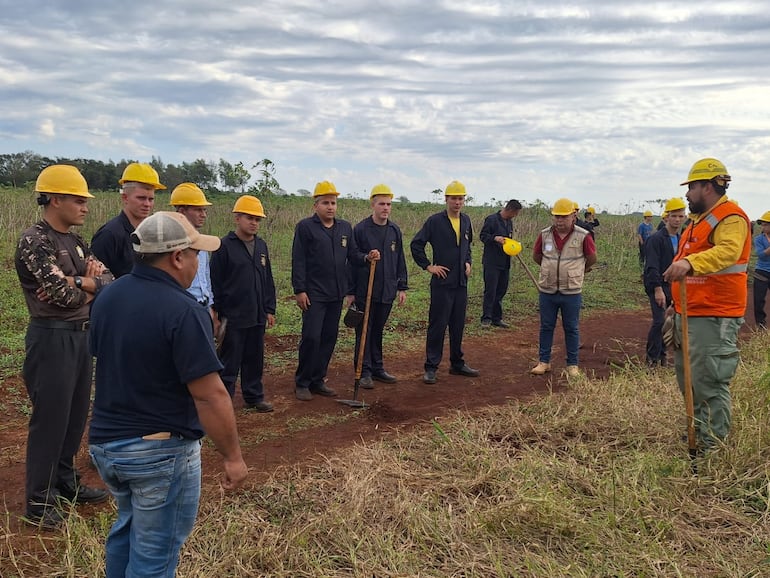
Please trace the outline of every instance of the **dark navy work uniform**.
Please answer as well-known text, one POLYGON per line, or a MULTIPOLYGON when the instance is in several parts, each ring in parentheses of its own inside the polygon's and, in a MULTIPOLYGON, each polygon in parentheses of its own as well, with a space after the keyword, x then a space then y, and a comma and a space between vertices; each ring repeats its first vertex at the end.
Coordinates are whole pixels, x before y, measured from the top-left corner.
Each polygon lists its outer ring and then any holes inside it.
POLYGON ((246 404, 255 404, 264 400, 263 374, 264 370, 264 339, 268 313, 274 316, 276 309, 276 292, 267 245, 261 237, 255 236, 253 243, 244 242, 233 231, 222 238, 220 248, 211 255, 211 268, 210 272, 214 299, 213 308, 221 320, 227 318, 227 327, 220 352, 221 360, 224 366, 221 377, 232 398, 235 392, 235 382, 240 371, 242 395, 246 404))
POLYGON ((362 265, 366 262, 366 255, 358 250, 350 223, 336 218, 331 227, 325 227, 317 214, 297 222, 292 249, 292 282, 294 294, 307 293, 311 305, 302 315, 302 329, 295 380, 296 387, 313 389, 322 387, 337 340, 343 300, 351 291, 347 263, 362 265))
POLYGON ((97 230, 92 239, 91 249, 94 254, 113 274, 116 279, 131 272, 134 262, 134 252, 130 237, 136 228, 130 222, 123 210, 120 214, 108 221, 97 230))
MULTIPOLYGON (((377 225, 371 216, 356 224, 353 231, 357 246, 364 254, 376 248, 380 253, 381 257, 376 266, 373 284, 367 336, 365 346, 361 377, 382 374, 384 370, 382 346, 384 328, 398 292, 408 290, 406 262, 404 253, 402 232, 398 226, 390 220, 384 225, 377 225)), ((366 301, 370 264, 363 266, 351 267, 353 278, 353 289, 358 309, 364 310, 366 301)), ((361 323, 356 329, 356 342, 354 354, 354 368, 357 364, 361 337, 363 328, 361 323)))
POLYGON ((672 301, 671 289, 670 284, 663 279, 663 272, 672 264, 675 254, 674 248, 671 237, 665 228, 656 232, 648 238, 644 245, 645 265, 643 277, 645 290, 650 303, 652 315, 652 322, 648 335, 646 348, 647 362, 651 364, 661 363, 665 365, 666 353, 662 335, 662 328, 665 321, 665 310, 672 301), (664 293, 666 301, 666 307, 660 307, 655 300, 655 291, 656 287, 661 287, 664 293))
POLYGON ((471 263, 472 224, 468 215, 460 212, 460 235, 459 244, 446 210, 429 217, 415 236, 410 244, 412 255, 417 265, 424 269, 431 265, 443 265, 449 269, 445 280, 433 274, 430 282, 431 298, 427 336, 425 369, 435 371, 442 360, 444 337, 448 326, 450 346, 450 362, 453 369, 460 369, 464 365, 462 342, 467 304, 467 279, 464 266, 471 263), (431 244, 433 256, 432 264, 428 258, 425 249, 427 243, 431 244))
POLYGON ((513 226, 512 219, 506 220, 502 218, 500 211, 487 216, 479 236, 484 246, 482 259, 484 282, 483 308, 481 322, 486 320, 496 323, 502 321, 502 300, 507 292, 509 284, 511 258, 503 250, 501 245, 495 241, 495 237, 500 236, 512 239, 513 233, 513 226))

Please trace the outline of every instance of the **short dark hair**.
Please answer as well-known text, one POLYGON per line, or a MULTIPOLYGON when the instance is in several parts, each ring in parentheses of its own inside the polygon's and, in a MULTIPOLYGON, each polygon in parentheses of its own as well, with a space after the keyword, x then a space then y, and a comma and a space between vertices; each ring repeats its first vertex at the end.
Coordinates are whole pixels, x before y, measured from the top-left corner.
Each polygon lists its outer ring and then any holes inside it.
POLYGON ((522 205, 519 201, 515 199, 510 199, 505 206, 505 210, 510 211, 514 211, 522 209, 522 205))
POLYGON ((149 266, 153 266, 170 253, 142 253, 134 252, 134 261, 136 264, 140 264, 149 266))

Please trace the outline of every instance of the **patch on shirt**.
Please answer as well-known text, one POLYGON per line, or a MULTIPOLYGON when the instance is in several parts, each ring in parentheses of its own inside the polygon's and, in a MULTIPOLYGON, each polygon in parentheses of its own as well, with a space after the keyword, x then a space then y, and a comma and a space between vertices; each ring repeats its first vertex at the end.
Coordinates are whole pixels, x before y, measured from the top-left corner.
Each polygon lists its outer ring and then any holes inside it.
POLYGON ((549 252, 553 250, 553 246, 551 243, 547 243, 545 246, 545 251, 549 252))
POLYGON ((391 252, 396 252, 397 248, 397 244, 395 240, 393 240, 390 246, 391 252))
POLYGON ((85 257, 83 250, 79 245, 76 247, 76 251, 81 259, 81 260, 86 258, 85 257))
POLYGON ((343 235, 341 238, 341 246, 344 248, 348 247, 347 246, 347 236, 343 235))
POLYGON ((260 254, 260 262, 263 268, 266 267, 266 254, 260 254))

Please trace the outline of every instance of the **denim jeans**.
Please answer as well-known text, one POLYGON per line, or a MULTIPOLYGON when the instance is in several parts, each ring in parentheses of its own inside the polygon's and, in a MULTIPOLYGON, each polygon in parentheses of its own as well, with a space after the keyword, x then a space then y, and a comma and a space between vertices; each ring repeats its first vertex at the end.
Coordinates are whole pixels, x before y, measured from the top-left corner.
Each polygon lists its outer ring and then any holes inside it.
POLYGON ((146 578, 155 577, 174 577, 181 547, 193 528, 199 504, 201 472, 200 441, 173 437, 167 440, 145 440, 139 437, 89 445, 90 453, 102 478, 117 502, 118 514, 107 538, 106 547, 106 577, 146 578))
POLYGON ((565 334, 566 360, 566 365, 578 365, 578 353, 580 341, 579 336, 579 316, 582 300, 582 294, 573 294, 567 295, 559 293, 553 294, 541 293, 539 295, 540 321, 540 334, 539 361, 550 364, 554 331, 559 311, 561 311, 563 329, 565 334))

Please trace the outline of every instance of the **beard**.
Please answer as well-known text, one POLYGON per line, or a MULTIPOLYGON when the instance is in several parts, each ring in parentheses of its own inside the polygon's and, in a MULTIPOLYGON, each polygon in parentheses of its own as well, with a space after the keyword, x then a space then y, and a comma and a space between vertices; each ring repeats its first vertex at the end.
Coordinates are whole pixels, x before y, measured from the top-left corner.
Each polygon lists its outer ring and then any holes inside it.
POLYGON ((706 212, 707 208, 704 201, 700 199, 696 201, 688 201, 689 209, 691 213, 700 214, 706 212))

